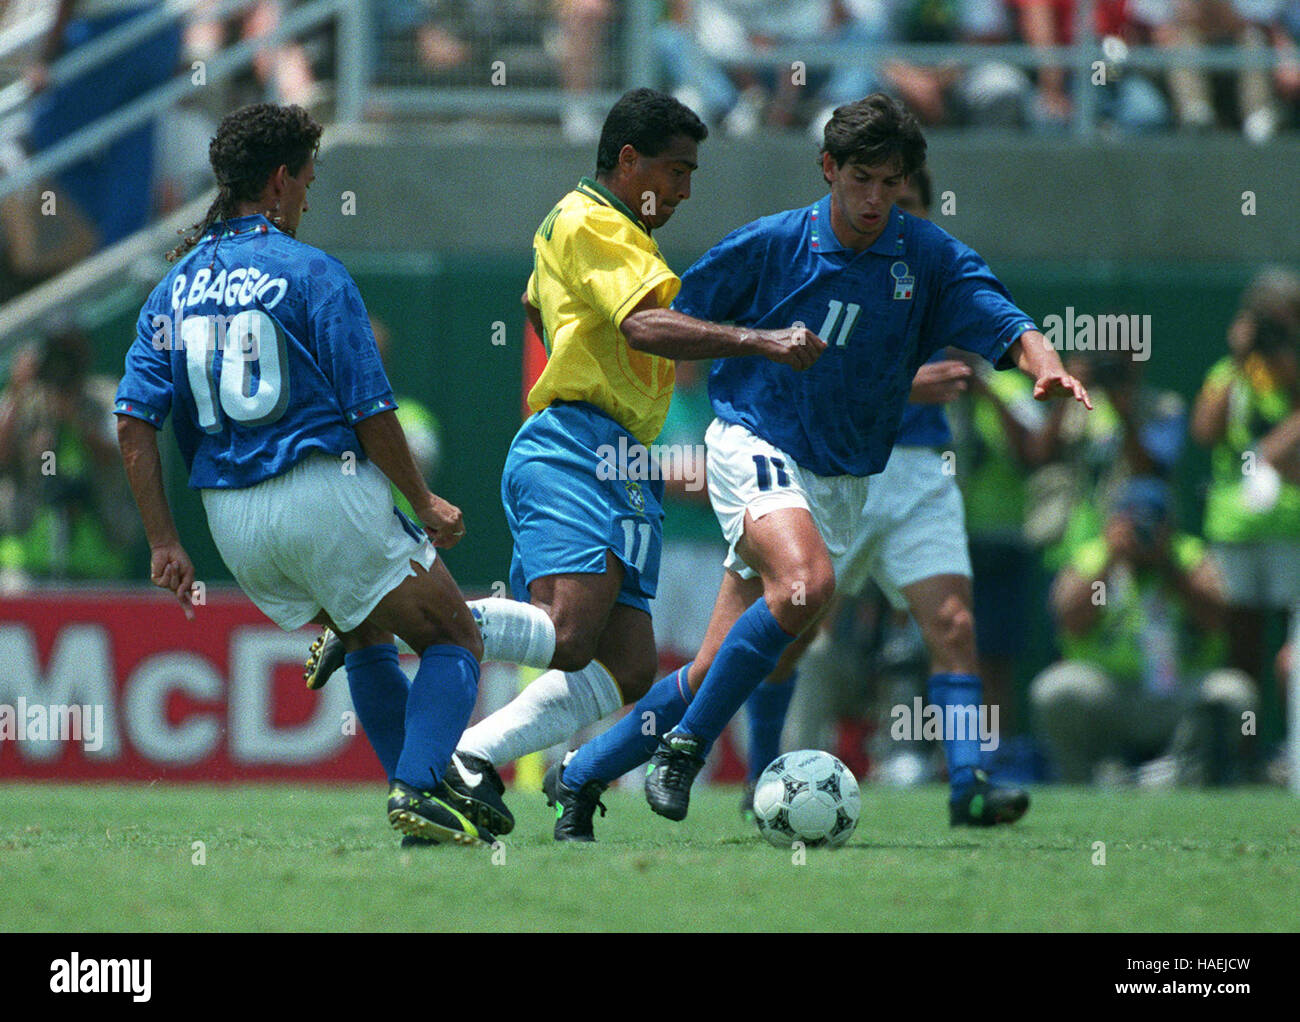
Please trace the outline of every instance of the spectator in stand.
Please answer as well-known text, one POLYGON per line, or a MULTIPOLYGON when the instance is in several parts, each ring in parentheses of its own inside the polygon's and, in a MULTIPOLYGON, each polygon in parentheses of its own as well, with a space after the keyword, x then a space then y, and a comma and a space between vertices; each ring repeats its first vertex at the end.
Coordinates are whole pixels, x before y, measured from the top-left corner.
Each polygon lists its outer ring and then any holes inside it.
POLYGON ((1147 387, 1143 381, 1145 361, 1137 359, 1134 352, 1112 350, 1086 354, 1075 353, 1066 359, 1067 366, 1087 385, 1094 396, 1094 411, 1085 418, 1060 414, 1051 408, 1041 439, 1043 467, 1030 482, 1034 497, 1029 529, 1036 540, 1049 545, 1045 561, 1053 572, 1068 561, 1076 547, 1102 534, 1102 513, 1128 479, 1144 475, 1169 480, 1184 448, 1186 431, 1186 404, 1177 393, 1147 387))
POLYGON ((21 350, 12 361, 8 385, 0 396, 0 469, 13 486, 0 551, 0 566, 9 577, 103 579, 128 577, 142 535, 116 448, 113 413, 114 380, 90 375, 91 351, 89 339, 78 329, 66 326, 52 333, 42 344, 21 350))
MULTIPOLYGON (((1283 8, 1283 0, 1135 0, 1146 7, 1168 13, 1168 22, 1158 41, 1170 46, 1235 45, 1247 51, 1278 44, 1271 32, 1283 8)), ((1273 101, 1268 71, 1249 68, 1236 74, 1238 124, 1251 141, 1262 142, 1271 137, 1278 127, 1278 111, 1273 101)), ((1217 119, 1211 85, 1212 75, 1195 68, 1179 68, 1168 75, 1179 125, 1194 129, 1207 129, 1214 126, 1217 119)), ((1294 69, 1281 75, 1281 83, 1297 84, 1294 69)))
POLYGON ((1107 516, 1104 535, 1078 548, 1056 579, 1051 602, 1061 630, 1064 660, 1046 670, 1031 684, 1030 697, 1038 733, 1045 739, 1063 781, 1127 780, 1129 769, 1142 764, 1140 783, 1221 784, 1240 776, 1242 715, 1256 706, 1256 686, 1244 672, 1218 667, 1226 650, 1224 593, 1218 572, 1199 539, 1175 530, 1167 483, 1145 477, 1127 482, 1107 516))
POLYGON ((1284 0, 1276 16, 1267 29, 1270 42, 1279 60, 1279 65, 1274 74, 1274 83, 1283 120, 1289 120, 1294 127, 1300 119, 1300 0, 1284 0))
MULTIPOLYGON (((966 69, 953 66, 927 67, 892 58, 885 61, 880 70, 887 90, 899 96, 923 121, 934 124, 949 122, 1008 127, 1021 125, 1030 87, 1028 77, 1016 67, 988 60, 966 69)), ((893 0, 888 5, 898 40, 911 43, 999 43, 1009 41, 1010 22, 1002 0, 893 0)), ((861 13, 867 6, 882 7, 885 0, 846 0, 851 9, 861 13)))
MULTIPOLYGON (((218 6, 216 0, 206 0, 197 7, 185 32, 186 55, 195 60, 212 60, 227 44, 232 33, 242 40, 260 38, 275 30, 283 17, 286 4, 278 0, 262 0, 233 18, 223 20, 213 16, 218 6)), ((254 58, 253 70, 255 78, 268 97, 274 101, 310 106, 320 101, 324 94, 315 79, 306 51, 300 43, 290 42, 262 48, 254 58)))
MULTIPOLYGON (((1141 73, 1123 67, 1118 59, 1129 45, 1146 41, 1163 23, 1165 12, 1158 0, 1097 0, 1095 11, 1095 30, 1100 40, 1111 40, 1103 52, 1107 52, 1106 81, 1100 96, 1100 114, 1123 131, 1139 132, 1162 128, 1169 123, 1168 105, 1158 87, 1141 73)), ((1016 12, 1019 32, 1024 42, 1037 47, 1068 46, 1074 43, 1076 0, 1008 0, 1016 12)), ((1029 123, 1041 128, 1059 128, 1068 124, 1074 112, 1068 71, 1058 66, 1044 66, 1037 71, 1037 90, 1030 103, 1029 123)))
POLYGON ((760 55, 771 47, 804 42, 833 43, 869 48, 894 38, 885 0, 669 0, 665 17, 656 30, 655 46, 668 88, 679 93, 688 106, 698 100, 707 119, 720 120, 726 132, 743 138, 755 134, 764 123, 786 127, 795 123, 801 101, 808 94, 824 112, 809 123, 820 144, 822 127, 835 107, 881 89, 884 84, 867 59, 827 70, 808 67, 804 78, 787 65, 773 66, 760 55), (738 55, 757 50, 759 61, 748 65, 739 62, 738 55))
POLYGON ((1264 647, 1268 621, 1300 604, 1300 275, 1280 267, 1261 272, 1248 287, 1226 336, 1229 353, 1209 370, 1193 408, 1190 433, 1196 442, 1212 449, 1211 479, 1206 498, 1204 531, 1225 578, 1229 608, 1232 664, 1260 678, 1268 655, 1264 647))
POLYGON ((560 34, 561 56, 559 62, 561 85, 566 97, 562 115, 562 129, 566 140, 576 144, 595 144, 599 139, 605 116, 598 100, 593 104, 591 96, 601 85, 600 73, 610 48, 608 37, 613 24, 621 14, 619 0, 555 0, 557 24, 560 34))
MULTIPOLYGON (((59 0, 54 22, 36 60, 24 73, 29 87, 37 94, 32 109, 31 143, 36 151, 45 150, 102 117, 125 106, 169 80, 178 65, 182 28, 173 22, 134 45, 128 56, 104 62, 68 81, 51 85, 49 67, 55 60, 142 15, 155 5, 151 0, 59 0)), ((104 245, 111 245, 146 225, 151 211, 154 150, 154 126, 151 122, 116 139, 101 150, 57 173, 57 182, 95 226, 104 245)))

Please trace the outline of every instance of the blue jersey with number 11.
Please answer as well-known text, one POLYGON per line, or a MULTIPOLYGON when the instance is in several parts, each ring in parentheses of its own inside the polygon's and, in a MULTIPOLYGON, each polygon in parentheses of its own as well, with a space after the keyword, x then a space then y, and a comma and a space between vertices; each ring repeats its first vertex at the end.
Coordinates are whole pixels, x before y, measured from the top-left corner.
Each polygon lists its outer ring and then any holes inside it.
POLYGON ((892 209, 882 235, 866 251, 854 252, 841 245, 830 227, 830 196, 811 206, 762 218, 728 235, 685 273, 674 307, 699 318, 761 328, 785 328, 802 323, 829 345, 815 364, 802 372, 757 356, 716 359, 710 374, 710 396, 718 418, 737 423, 781 449, 801 467, 820 475, 867 475, 882 472, 893 446, 915 372, 933 353, 948 345, 972 351, 999 365, 1009 345, 1034 325, 974 251, 926 220, 892 209))
POLYGON ((359 291, 340 261, 275 229, 260 215, 217 223, 156 287, 142 309, 114 410, 160 426, 172 409, 175 434, 195 488, 243 488, 282 473, 313 452, 364 457, 352 426, 367 417, 396 407, 359 291))

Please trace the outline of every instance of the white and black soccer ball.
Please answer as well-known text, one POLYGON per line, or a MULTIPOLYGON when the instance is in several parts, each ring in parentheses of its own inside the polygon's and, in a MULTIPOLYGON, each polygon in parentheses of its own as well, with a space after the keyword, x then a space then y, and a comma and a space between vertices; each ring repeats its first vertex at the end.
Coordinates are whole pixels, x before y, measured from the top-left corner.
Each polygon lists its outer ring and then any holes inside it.
POLYGON ((816 750, 801 750, 782 755, 767 767, 756 783, 753 806, 759 832, 773 845, 789 849, 796 841, 808 846, 824 845, 836 848, 845 843, 855 830, 860 813, 861 801, 859 786, 851 771, 835 756, 816 750))

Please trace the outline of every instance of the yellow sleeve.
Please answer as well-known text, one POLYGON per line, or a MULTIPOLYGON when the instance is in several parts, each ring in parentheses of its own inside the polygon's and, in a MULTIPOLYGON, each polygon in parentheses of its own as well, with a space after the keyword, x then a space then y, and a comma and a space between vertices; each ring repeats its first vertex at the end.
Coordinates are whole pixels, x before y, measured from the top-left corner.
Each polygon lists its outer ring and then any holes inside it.
POLYGON ((526 287, 526 294, 529 302, 536 308, 540 308, 541 302, 537 289, 536 272, 534 271, 529 276, 526 287))
POLYGON ((565 278, 587 305, 618 328, 626 316, 653 290, 660 307, 668 307, 680 288, 680 281, 656 251, 641 243, 624 215, 615 210, 603 208, 581 217, 561 216, 555 225, 559 250, 565 278))

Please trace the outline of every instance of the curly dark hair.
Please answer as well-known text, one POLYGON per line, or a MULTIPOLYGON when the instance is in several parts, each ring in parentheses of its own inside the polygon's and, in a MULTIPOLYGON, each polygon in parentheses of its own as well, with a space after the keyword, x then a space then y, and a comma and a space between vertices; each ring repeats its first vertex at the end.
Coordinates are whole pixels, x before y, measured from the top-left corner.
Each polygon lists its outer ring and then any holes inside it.
POLYGON ((927 145, 916 119, 899 101, 883 93, 874 93, 858 101, 838 107, 824 128, 822 151, 831 155, 838 167, 850 161, 873 167, 897 161, 904 176, 910 176, 925 164, 927 145))
POLYGON ((638 152, 647 156, 656 156, 662 153, 676 136, 684 135, 699 143, 708 137, 708 129, 694 112, 671 95, 648 88, 638 88, 624 93, 611 109, 604 123, 598 147, 596 171, 598 175, 608 174, 617 164, 619 154, 624 145, 630 144, 638 152))
POLYGON ((258 200, 270 175, 283 165, 296 176, 318 148, 322 127, 300 106, 262 103, 244 107, 227 115, 221 122, 209 146, 209 158, 220 190, 202 222, 191 227, 192 234, 167 255, 170 262, 178 259, 193 247, 212 224, 234 216, 238 202, 258 200))

